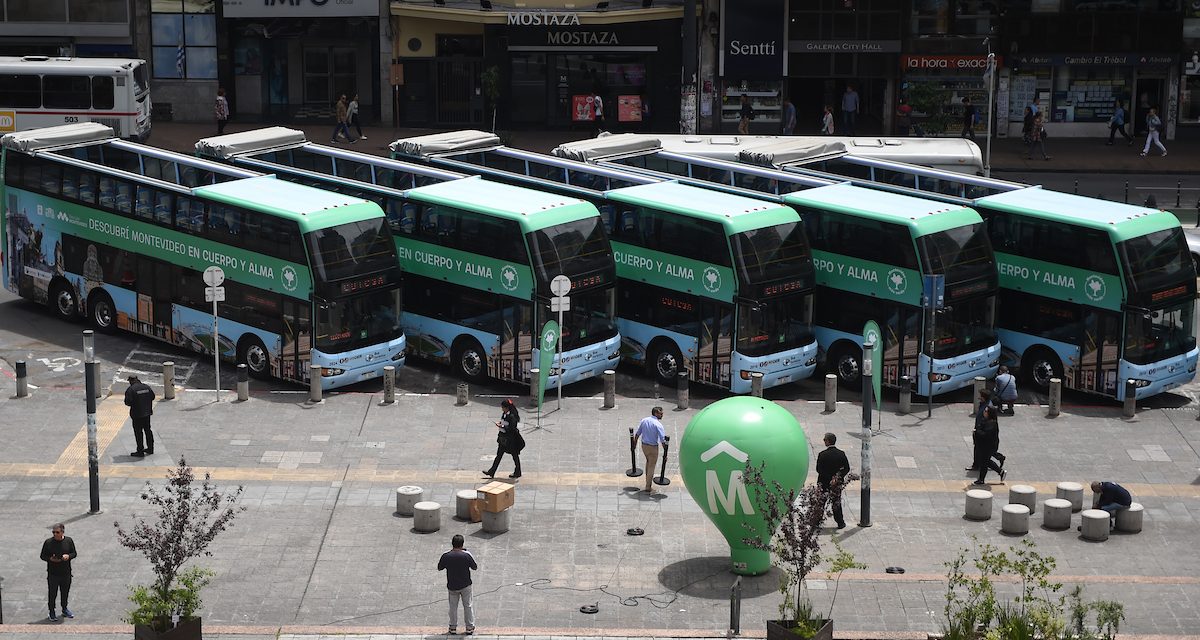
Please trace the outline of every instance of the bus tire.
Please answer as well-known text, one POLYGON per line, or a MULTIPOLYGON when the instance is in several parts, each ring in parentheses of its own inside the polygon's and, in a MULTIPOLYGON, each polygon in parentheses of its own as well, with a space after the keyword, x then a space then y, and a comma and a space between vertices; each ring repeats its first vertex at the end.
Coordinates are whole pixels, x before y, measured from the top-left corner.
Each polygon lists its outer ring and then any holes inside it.
POLYGON ((844 343, 838 343, 833 346, 827 359, 827 370, 833 373, 838 377, 839 383, 845 386, 852 386, 861 383, 862 360, 861 349, 844 343))
POLYGON ((1048 390, 1051 378, 1063 379, 1063 367, 1059 358, 1052 350, 1044 347, 1037 347, 1028 351, 1022 361, 1022 370, 1028 382, 1040 392, 1045 394, 1048 390))
POLYGON ((649 373, 660 385, 674 387, 677 383, 679 372, 683 370, 683 364, 682 357, 677 347, 669 340, 661 339, 654 342, 648 351, 647 364, 649 373))
POLYGON ((256 379, 267 379, 271 377, 270 368, 270 354, 260 339, 251 335, 243 338, 238 347, 237 358, 237 364, 246 364, 248 375, 256 379))
POLYGON ((49 291, 49 304, 55 316, 62 320, 75 321, 79 319, 79 309, 78 298, 74 288, 70 283, 60 279, 53 283, 49 291))
POLYGON ((104 333, 113 333, 117 327, 117 313, 111 297, 101 289, 96 288, 89 297, 89 305, 88 318, 91 325, 97 330, 104 333))
POLYGON ((456 342, 452 350, 451 365, 457 375, 468 382, 477 383, 487 378, 487 356, 478 341, 472 338, 462 338, 456 342))

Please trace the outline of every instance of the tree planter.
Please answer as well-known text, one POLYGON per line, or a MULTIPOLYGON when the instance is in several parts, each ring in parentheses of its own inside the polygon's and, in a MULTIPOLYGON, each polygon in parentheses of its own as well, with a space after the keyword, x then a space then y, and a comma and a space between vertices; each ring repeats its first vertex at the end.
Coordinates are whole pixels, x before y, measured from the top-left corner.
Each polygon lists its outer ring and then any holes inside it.
POLYGON ((812 636, 804 637, 797 634, 794 630, 796 626, 795 621, 773 620, 767 620, 767 640, 833 640, 833 626, 831 618, 823 621, 823 625, 812 636))
MULTIPOLYGON (((163 631, 157 631, 152 625, 134 625, 134 640, 202 640, 202 633, 201 618, 197 617, 186 620, 181 620, 177 626, 163 631)), ((164 621, 164 628, 170 621, 164 621)))

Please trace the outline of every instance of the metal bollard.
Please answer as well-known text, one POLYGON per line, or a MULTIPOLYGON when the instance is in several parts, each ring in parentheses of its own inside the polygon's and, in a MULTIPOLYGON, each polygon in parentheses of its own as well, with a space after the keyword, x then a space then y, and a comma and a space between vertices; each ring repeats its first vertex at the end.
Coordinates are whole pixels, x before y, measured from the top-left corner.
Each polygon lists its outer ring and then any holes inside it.
POLYGON ((677 410, 686 410, 689 406, 689 383, 687 370, 680 370, 677 375, 677 410))
POLYGON ((164 361, 162 364, 162 371, 164 390, 163 400, 173 400, 176 396, 176 391, 174 383, 175 375, 175 363, 172 361, 164 361))
POLYGON ((16 362, 16 397, 21 398, 28 396, 27 366, 25 361, 21 360, 16 362))
POLYGON ((395 366, 389 365, 384 367, 384 398, 381 404, 389 405, 395 403, 395 366))
POLYGON ((907 414, 911 412, 911 397, 912 393, 911 386, 911 378, 908 376, 902 376, 900 380, 899 401, 899 414, 907 414))
POLYGON ((249 389, 248 376, 248 369, 246 364, 237 364, 237 401, 244 402, 248 400, 249 389))
POLYGON ((1177 180, 1177 190, 1176 206, 1177 208, 1181 206, 1181 180, 1177 180))
POLYGON ((973 394, 972 403, 973 407, 972 416, 978 415, 980 408, 980 398, 981 392, 985 389, 987 380, 984 376, 975 376, 973 380, 973 394))
POLYGON ((1136 392, 1137 388, 1135 380, 1129 378, 1125 383, 1125 394, 1123 406, 1123 416, 1127 418, 1131 418, 1135 416, 1136 412, 1136 392))
POLYGON ((610 409, 615 407, 615 370, 606 370, 603 372, 604 384, 604 393, 603 408, 610 409))
POLYGON ((1060 415, 1061 403, 1061 379, 1057 378, 1050 378, 1048 418, 1054 418, 1060 415))
POLYGON ((1079 181, 1075 179, 1074 184, 1074 194, 1078 196, 1078 189, 1079 181))
POLYGON ((825 413, 831 413, 836 411, 838 379, 836 374, 829 373, 825 377, 825 387, 824 391, 825 409, 825 413))
POLYGON ((530 371, 530 388, 529 392, 530 396, 530 402, 529 406, 532 408, 536 408, 538 404, 538 390, 540 375, 540 368, 532 368, 530 371))
POLYGON ((763 381, 764 375, 761 373, 755 372, 751 374, 752 390, 752 396, 762 398, 763 396, 763 381))
POLYGON ((1128 204, 1129 200, 1129 181, 1125 181, 1124 202, 1126 204, 1128 204))
POLYGON ((322 394, 321 381, 323 372, 323 368, 319 365, 310 362, 309 368, 310 380, 309 401, 312 403, 322 403, 322 394))
POLYGON ((457 385, 456 396, 456 406, 466 406, 469 402, 469 387, 467 383, 460 383, 457 385))
POLYGON ((729 628, 727 634, 727 638, 740 635, 741 586, 741 575, 735 578, 731 588, 730 599, 730 617, 729 628))

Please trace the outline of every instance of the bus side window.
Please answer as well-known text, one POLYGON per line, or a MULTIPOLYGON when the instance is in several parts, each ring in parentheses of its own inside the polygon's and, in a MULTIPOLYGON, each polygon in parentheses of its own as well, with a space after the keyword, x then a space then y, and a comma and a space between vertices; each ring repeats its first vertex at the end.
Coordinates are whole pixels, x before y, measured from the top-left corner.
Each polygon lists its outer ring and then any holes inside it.
POLYGON ((136 199, 135 216, 141 219, 148 220, 153 220, 154 194, 152 189, 142 185, 137 186, 136 199))
POLYGON ((175 214, 175 224, 176 228, 188 233, 198 235, 202 232, 204 218, 203 211, 203 204, 199 201, 194 200, 186 197, 179 197, 177 200, 177 208, 175 214))
POLYGON ((40 187, 43 192, 53 195, 58 195, 61 188, 61 167, 57 165, 47 163, 42 166, 40 187))
POLYGON ((428 235, 432 236, 436 234, 438 227, 438 212, 433 206, 426 206, 422 208, 421 223, 421 230, 423 235, 428 235))
POLYGON ((96 174, 89 171, 82 171, 79 176, 78 191, 78 199, 82 202, 88 204, 95 204, 96 178, 96 174))
POLYGON ((127 182, 116 181, 116 207, 118 211, 128 214, 132 213, 133 195, 133 186, 127 182))
POLYGON ((627 238, 631 238, 636 235, 637 227, 637 212, 632 209, 628 209, 621 212, 620 236, 627 238))
POLYGON ((110 209, 115 209, 116 190, 115 181, 112 177, 102 176, 99 181, 100 189, 100 206, 110 209))
POLYGON ((608 235, 612 236, 615 227, 616 209, 614 205, 606 204, 599 208, 605 230, 608 235))
POLYGON ((112 77, 100 76, 92 76, 91 81, 92 103, 93 109, 113 109, 115 105, 114 79, 112 77))
POLYGON ((63 197, 74 200, 78 198, 78 188, 80 169, 73 167, 64 167, 63 172, 63 177, 61 185, 63 197))
POLYGON ((172 203, 172 194, 167 192, 158 192, 155 202, 154 213, 155 220, 160 224, 170 227, 172 223, 172 214, 173 210, 172 203))

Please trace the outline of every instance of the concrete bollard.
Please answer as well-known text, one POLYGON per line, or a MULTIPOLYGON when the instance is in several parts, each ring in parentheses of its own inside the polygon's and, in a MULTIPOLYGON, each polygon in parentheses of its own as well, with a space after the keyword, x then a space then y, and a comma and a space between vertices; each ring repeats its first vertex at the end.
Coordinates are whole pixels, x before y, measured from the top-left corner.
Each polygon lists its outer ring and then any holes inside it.
POLYGON ((604 386, 604 393, 603 408, 608 409, 615 408, 615 385, 616 383, 614 370, 606 370, 603 372, 604 386))
POLYGON ((1108 539, 1109 535, 1109 516, 1108 512, 1097 509, 1088 509, 1081 512, 1082 523, 1080 527, 1081 535, 1085 540, 1094 541, 1104 541, 1108 539))
POLYGON ((1037 500, 1037 493, 1036 488, 1028 485, 1020 484, 1010 486, 1009 495, 1009 504, 1018 504, 1026 506, 1031 514, 1035 512, 1037 500))
POLYGON ((486 511, 482 512, 482 530, 487 533, 504 533, 509 530, 511 523, 511 519, 512 507, 498 512, 494 512, 486 511))
POLYGON ((985 389, 987 380, 984 376, 975 376, 973 380, 972 416, 978 415, 980 408, 980 394, 985 389))
POLYGON ((1131 418, 1135 416, 1136 412, 1136 394, 1137 386, 1135 380, 1129 378, 1125 383, 1125 395, 1123 405, 1123 416, 1127 418, 1131 418))
POLYGON ((309 369, 310 380, 309 401, 312 403, 322 403, 322 394, 321 381, 323 372, 323 368, 319 365, 310 362, 309 369))
POLYGON ((441 504, 431 501, 423 501, 417 503, 413 506, 414 528, 417 532, 430 533, 439 531, 441 523, 441 504))
POLYGON ((1056 488, 1056 498, 1066 500, 1070 503, 1072 512, 1078 512, 1082 510, 1083 500, 1083 487, 1080 483, 1070 482, 1059 482, 1056 488))
POLYGON ((826 374, 825 379, 825 387, 824 391, 825 409, 825 413, 831 413, 836 411, 837 395, 837 389, 838 379, 836 374, 826 374))
POLYGON ((1030 511, 1028 507, 1023 504, 1008 504, 1003 507, 1002 512, 1002 522, 1001 531, 1006 534, 1013 535, 1026 535, 1029 531, 1029 522, 1030 511))
POLYGON ((538 389, 540 374, 540 368, 532 368, 530 371, 530 388, 529 392, 530 396, 530 402, 529 406, 532 408, 536 408, 538 404, 538 389))
POLYGON ((1057 498, 1052 498, 1043 502, 1043 528, 1051 530, 1065 530, 1069 528, 1072 516, 1072 505, 1068 500, 1057 498))
POLYGON ((1143 527, 1143 518, 1144 510, 1143 505, 1137 502, 1132 502, 1129 508, 1117 511, 1115 527, 1117 531, 1128 533, 1140 533, 1143 527))
POLYGON ((424 491, 421 487, 409 485, 405 485, 396 489, 396 515, 412 516, 414 507, 418 503, 424 501, 424 491))
POLYGON ((456 406, 466 406, 469 402, 469 386, 465 383, 460 383, 457 385, 456 396, 456 406))
POLYGON ((395 366, 389 365, 384 367, 384 398, 381 404, 390 405, 395 403, 395 366))
POLYGON ((682 370, 678 372, 677 381, 677 410, 685 410, 689 408, 690 399, 689 392, 688 370, 682 370))
POLYGON ((762 373, 755 372, 751 374, 752 389, 751 393, 755 397, 763 398, 763 379, 764 377, 762 373))
POLYGON ((471 509, 477 499, 478 492, 473 489, 467 489, 456 492, 456 518, 460 520, 470 522, 471 520, 471 509))
POLYGON ((911 412, 911 398, 912 394, 911 383, 911 378, 908 376, 902 376, 900 381, 899 398, 899 414, 907 414, 911 412))
POLYGON ((176 396, 176 392, 174 383, 175 375, 175 363, 172 361, 164 361, 162 364, 162 371, 164 391, 163 400, 173 400, 176 396))
POLYGON ((21 360, 16 362, 16 397, 21 398, 28 396, 27 366, 25 361, 21 360))
POLYGON ((992 510, 993 495, 991 491, 980 489, 972 489, 967 491, 966 495, 965 516, 968 520, 983 521, 990 519, 992 510))
POLYGON ((1048 417, 1055 418, 1060 415, 1061 405, 1061 379, 1055 377, 1050 379, 1048 417))
POLYGON ((248 400, 248 369, 246 364, 237 364, 237 401, 244 402, 248 400))

